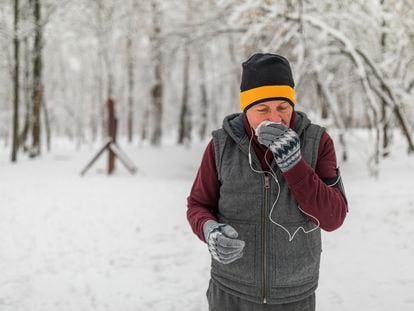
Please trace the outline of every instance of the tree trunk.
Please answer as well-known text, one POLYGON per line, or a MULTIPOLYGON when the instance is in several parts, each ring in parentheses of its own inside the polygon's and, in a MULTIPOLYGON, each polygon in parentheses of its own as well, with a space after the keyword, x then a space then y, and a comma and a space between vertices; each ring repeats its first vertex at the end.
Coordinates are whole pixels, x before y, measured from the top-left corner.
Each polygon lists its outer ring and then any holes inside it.
POLYGON ((209 108, 207 95, 206 76, 204 59, 204 55, 201 50, 198 54, 198 64, 200 80, 201 107, 201 116, 199 132, 199 136, 201 140, 205 140, 206 134, 208 123, 208 108, 209 108))
POLYGON ((127 41, 127 61, 128 83, 128 101, 127 124, 127 130, 128 142, 132 143, 133 137, 133 109, 134 97, 133 99, 134 93, 134 61, 132 41, 132 34, 128 34, 127 41))
POLYGON ((328 106, 326 97, 323 90, 320 81, 319 83, 319 78, 315 77, 316 78, 315 80, 317 84, 317 92, 318 98, 320 102, 321 112, 321 118, 325 120, 326 119, 328 119, 329 115, 328 110, 328 106))
POLYGON ((383 135, 382 144, 382 156, 384 157, 388 157, 390 153, 389 151, 390 137, 389 124, 387 108, 387 104, 382 98, 381 103, 381 119, 383 135))
POLYGON ((354 120, 354 102, 352 98, 352 93, 350 92, 349 91, 346 97, 346 107, 348 108, 347 113, 345 120, 345 127, 347 128, 351 128, 355 127, 354 120))
POLYGON ((41 87, 37 88, 36 87, 33 97, 32 124, 32 144, 29 151, 29 156, 32 157, 36 157, 40 155, 41 154, 40 141, 40 130, 41 132, 40 125, 40 116, 42 96, 42 91, 41 87))
POLYGON ((97 78, 98 84, 97 86, 98 90, 98 100, 97 107, 100 121, 101 123, 101 129, 102 137, 105 138, 109 135, 108 130, 108 120, 106 108, 106 102, 107 98, 112 97, 112 79, 110 61, 107 49, 107 39, 105 26, 111 19, 111 13, 107 11, 104 1, 93 1, 97 5, 96 16, 98 25, 97 26, 98 48, 97 54, 98 58, 97 78))
POLYGON ((30 157, 36 157, 40 155, 41 151, 41 135, 40 114, 42 106, 43 89, 42 88, 42 36, 41 13, 41 7, 40 0, 34 0, 33 4, 34 12, 35 33, 34 46, 33 84, 33 94, 32 98, 33 102, 32 119, 32 144, 30 152, 30 157))
POLYGON ((155 64, 155 71, 156 81, 152 88, 151 94, 153 107, 152 112, 152 119, 153 131, 151 137, 151 145, 160 145, 162 136, 162 121, 163 109, 162 105, 163 87, 161 80, 161 73, 162 69, 160 64, 155 64))
POLYGON ((141 141, 144 141, 148 139, 148 132, 149 122, 150 112, 147 106, 144 109, 142 121, 141 132, 141 141))
MULTIPOLYGON (((382 144, 382 156, 384 157, 388 157, 389 155, 389 148, 390 140, 389 125, 387 107, 387 103, 383 98, 381 101, 381 118, 383 135, 382 144)), ((386 22, 383 18, 381 27, 383 31, 382 30, 381 37, 381 47, 382 55, 386 54, 385 53, 386 47, 386 22)), ((385 6, 384 5, 385 0, 381 0, 380 3, 381 7, 385 6)), ((381 87, 382 89, 385 93, 385 88, 382 84, 381 87)))
POLYGON ((160 20, 161 16, 157 1, 158 0, 153 0, 151 4, 152 4, 152 15, 153 35, 151 39, 152 43, 153 56, 154 74, 154 83, 151 90, 152 102, 152 121, 153 131, 151 137, 151 145, 160 145, 162 137, 162 130, 163 108, 163 93, 162 70, 162 63, 161 38, 160 39, 161 31, 160 20))
POLYGON ((318 89, 320 92, 319 96, 320 96, 331 116, 337 128, 340 129, 339 140, 342 147, 342 153, 341 155, 342 161, 346 162, 348 159, 348 150, 344 135, 343 134, 345 131, 345 127, 344 122, 342 118, 338 116, 334 108, 339 106, 337 103, 337 98, 331 93, 329 89, 329 85, 322 83, 322 79, 317 72, 314 74, 318 89))
POLYGON ((46 138, 46 145, 48 153, 50 150, 51 152, 51 131, 49 119, 48 110, 45 101, 44 96, 42 96, 42 101, 41 106, 42 108, 45 128, 46 138))
POLYGON ((97 71, 98 71, 96 81, 97 79, 97 92, 98 94, 96 106, 97 112, 96 113, 97 133, 99 130, 99 125, 97 124, 100 124, 100 133, 103 139, 107 137, 107 124, 105 108, 104 89, 104 82, 103 71, 104 63, 102 59, 101 53, 99 51, 98 55, 99 61, 100 66, 98 66, 97 71))
POLYGON ((183 90, 180 115, 179 124, 178 144, 183 144, 186 142, 190 142, 191 138, 191 128, 190 111, 188 106, 189 94, 189 87, 190 61, 189 48, 187 43, 184 47, 183 74, 183 90))
POLYGON ((27 152, 28 149, 27 144, 27 139, 30 127, 31 115, 31 97, 32 97, 31 93, 30 70, 31 66, 30 57, 30 51, 29 44, 27 36, 23 41, 24 45, 24 82, 23 80, 24 86, 24 93, 25 113, 23 129, 19 137, 19 145, 21 149, 22 147, 24 152, 27 152))
POLYGON ((19 37, 18 33, 19 11, 19 0, 15 0, 14 3, 14 89, 13 112, 13 133, 12 150, 11 161, 16 163, 17 159, 17 155, 19 144, 18 138, 19 128, 19 76, 19 37))

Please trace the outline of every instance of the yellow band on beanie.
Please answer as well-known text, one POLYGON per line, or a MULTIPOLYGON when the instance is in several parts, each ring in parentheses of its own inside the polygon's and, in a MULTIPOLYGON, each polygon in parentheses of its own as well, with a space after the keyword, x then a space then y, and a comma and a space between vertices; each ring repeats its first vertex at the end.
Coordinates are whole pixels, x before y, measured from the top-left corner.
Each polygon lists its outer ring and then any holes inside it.
POLYGON ((291 86, 283 85, 272 85, 268 86, 264 86, 258 87, 244 91, 240 92, 240 107, 243 112, 247 108, 252 104, 258 103, 267 99, 274 99, 283 98, 288 100, 294 105, 296 104, 295 95, 295 91, 291 86))

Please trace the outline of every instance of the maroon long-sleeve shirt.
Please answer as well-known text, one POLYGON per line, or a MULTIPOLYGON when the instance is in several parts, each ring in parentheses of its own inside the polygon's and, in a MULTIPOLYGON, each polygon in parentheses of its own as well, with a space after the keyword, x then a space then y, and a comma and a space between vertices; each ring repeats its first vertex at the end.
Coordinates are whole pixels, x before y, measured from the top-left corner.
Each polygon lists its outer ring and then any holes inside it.
MULTIPOLYGON (((328 186, 324 181, 337 179, 337 164, 335 151, 332 139, 325 131, 320 141, 316 166, 314 171, 303 159, 291 169, 283 174, 289 188, 302 210, 318 219, 321 228, 327 231, 333 231, 341 226, 348 210, 346 198, 340 188, 328 186)), ((204 242, 203 225, 208 220, 217 220, 215 216, 218 208, 218 204, 220 183, 218 177, 215 160, 215 153, 212 139, 207 146, 189 196, 187 200, 188 204, 187 217, 193 231, 204 242)), ((246 133, 252 140, 252 147, 262 163, 262 170, 269 170, 265 157, 270 164, 273 156, 267 148, 259 143, 254 135, 246 118, 244 118, 244 125, 246 133)), ((295 122, 295 111, 291 121, 290 128, 295 122)))

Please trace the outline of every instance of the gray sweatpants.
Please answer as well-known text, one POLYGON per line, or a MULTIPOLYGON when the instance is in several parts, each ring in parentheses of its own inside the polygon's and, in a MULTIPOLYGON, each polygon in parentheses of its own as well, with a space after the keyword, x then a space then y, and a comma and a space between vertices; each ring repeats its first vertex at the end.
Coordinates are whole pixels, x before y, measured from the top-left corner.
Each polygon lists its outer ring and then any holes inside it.
POLYGON ((209 311, 315 311, 315 295, 314 293, 308 297, 300 301, 292 303, 282 304, 277 305, 263 304, 258 304, 248 301, 247 301, 223 291, 211 280, 207 292, 207 298, 209 305, 209 311))

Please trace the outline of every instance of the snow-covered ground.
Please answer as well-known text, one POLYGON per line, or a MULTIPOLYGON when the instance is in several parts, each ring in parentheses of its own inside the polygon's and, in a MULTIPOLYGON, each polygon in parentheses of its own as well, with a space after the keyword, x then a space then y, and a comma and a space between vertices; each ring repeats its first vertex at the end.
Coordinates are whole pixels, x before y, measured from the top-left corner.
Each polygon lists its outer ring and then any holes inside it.
MULTIPOLYGON (((128 146, 122 146, 140 169, 133 177, 119 163, 115 175, 108 177, 103 173, 105 162, 100 160, 83 178, 78 173, 95 153, 95 148, 76 151, 71 144, 59 143, 54 146, 52 153, 43 155, 41 159, 31 160, 22 157, 17 165, 9 164, 9 150, 0 149, 0 311, 9 311, 154 310, 207 310, 205 295, 208 283, 210 258, 206 247, 191 231, 186 219, 186 199, 198 166, 205 144, 198 144, 189 149, 175 146, 164 146, 160 148, 128 146)), ((317 309, 321 311, 390 310, 407 311, 414 310, 414 203, 413 186, 414 158, 404 155, 404 146, 398 146, 390 158, 382 162, 380 176, 377 180, 369 176, 362 157, 365 140, 356 135, 350 143, 350 162, 341 165, 350 207, 350 212, 343 227, 337 231, 323 234, 324 241, 320 284, 317 293, 317 309)))

